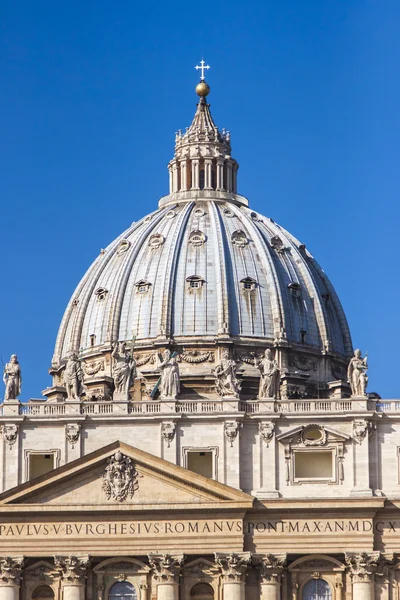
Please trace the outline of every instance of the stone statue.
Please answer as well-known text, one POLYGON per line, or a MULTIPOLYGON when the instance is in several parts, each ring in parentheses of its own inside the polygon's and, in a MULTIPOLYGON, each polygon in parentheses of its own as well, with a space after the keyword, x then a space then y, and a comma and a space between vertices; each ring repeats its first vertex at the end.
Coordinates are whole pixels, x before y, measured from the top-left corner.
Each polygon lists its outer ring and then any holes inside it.
POLYGON ((171 354, 170 350, 166 349, 163 354, 162 359, 157 356, 158 360, 158 367, 161 371, 160 394, 162 398, 176 398, 180 391, 180 379, 179 368, 175 354, 171 354))
POLYGON ((349 364, 347 373, 347 377, 350 384, 351 390, 353 396, 366 396, 366 389, 368 381, 367 370, 368 370, 367 361, 367 355, 363 358, 360 350, 358 349, 354 351, 354 355, 349 364))
POLYGON ((21 371, 17 356, 14 354, 10 356, 10 360, 4 367, 3 381, 5 385, 5 393, 4 400, 8 400, 15 399, 20 395, 22 382, 21 371))
POLYGON ((125 400, 129 401, 129 390, 137 374, 136 366, 136 362, 133 355, 133 348, 131 352, 127 349, 125 342, 118 342, 120 343, 115 343, 112 352, 113 363, 112 366, 112 374, 116 393, 123 395, 125 400))
POLYGON ((260 371, 261 375, 259 389, 259 398, 277 398, 277 394, 279 389, 280 375, 280 370, 277 362, 273 358, 271 349, 266 349, 263 357, 260 362, 255 356, 254 360, 254 364, 260 371))
POLYGON ((223 350, 221 361, 214 370, 216 388, 218 395, 222 397, 226 396, 233 397, 239 397, 240 385, 236 375, 237 366, 235 361, 230 359, 228 350, 223 350))
POLYGON ((83 373, 80 360, 74 351, 68 353, 64 374, 64 381, 68 400, 79 400, 83 392, 83 373))

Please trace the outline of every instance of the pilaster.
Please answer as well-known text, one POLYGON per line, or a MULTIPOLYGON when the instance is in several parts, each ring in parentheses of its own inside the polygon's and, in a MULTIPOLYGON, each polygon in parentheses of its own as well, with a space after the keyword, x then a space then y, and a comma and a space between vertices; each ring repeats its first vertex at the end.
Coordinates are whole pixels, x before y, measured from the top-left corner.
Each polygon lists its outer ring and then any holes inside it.
POLYGON ((63 593, 63 600, 84 600, 85 596, 85 583, 89 561, 88 555, 80 556, 67 555, 69 556, 55 556, 54 561, 56 568, 59 572, 61 577, 61 582, 63 593))
POLYGON ((356 554, 350 553, 345 555, 345 561, 351 577, 353 594, 352 600, 375 600, 375 576, 380 560, 381 556, 379 552, 368 553, 362 552, 363 553, 356 554))
POLYGON ((253 561, 256 567, 258 567, 260 571, 260 576, 261 600, 280 600, 281 596, 281 584, 282 574, 286 561, 286 554, 282 554, 276 555, 268 554, 266 555, 257 555, 253 556, 253 561))
POLYGON ((148 555, 150 566, 152 570, 153 577, 156 583, 157 589, 157 600, 179 600, 179 577, 183 565, 184 559, 183 555, 174 556, 167 554, 152 554, 148 555))
POLYGON ((234 553, 230 554, 218 553, 215 554, 215 562, 220 569, 223 588, 223 600, 245 600, 245 579, 247 568, 252 557, 249 551, 244 553, 234 553))
POLYGON ((23 557, 14 558, 6 557, 0 557, 0 600, 19 600, 20 581, 23 562, 23 557))
POLYGON ((354 485, 351 494, 357 496, 372 496, 372 491, 370 485, 369 460, 369 440, 370 422, 364 419, 358 419, 353 422, 353 433, 354 443, 353 448, 354 458, 353 462, 354 478, 354 485))
POLYGON ((3 449, 3 489, 8 489, 16 486, 20 483, 18 478, 20 473, 19 464, 20 443, 19 442, 19 424, 17 423, 5 422, 2 427, 3 449))

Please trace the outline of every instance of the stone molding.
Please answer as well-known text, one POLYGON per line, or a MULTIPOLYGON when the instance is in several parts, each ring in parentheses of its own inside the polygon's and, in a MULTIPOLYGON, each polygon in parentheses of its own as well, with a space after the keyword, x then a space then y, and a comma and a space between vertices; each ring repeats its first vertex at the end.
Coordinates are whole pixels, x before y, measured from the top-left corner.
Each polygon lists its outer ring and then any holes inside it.
POLYGON ((159 583, 177 583, 184 561, 184 555, 177 555, 173 556, 169 554, 149 554, 148 557, 154 579, 159 583))
POLYGON ((234 582, 243 582, 249 564, 251 560, 251 552, 244 552, 242 553, 233 553, 229 554, 221 553, 215 553, 215 562, 220 569, 223 582, 227 583, 234 582))
POLYGON ((24 558, 22 557, 15 558, 5 557, 0 557, 0 586, 8 585, 12 585, 19 586, 20 582, 24 558))
POLYGON ((61 576, 62 580, 64 584, 83 584, 86 577, 89 561, 90 560, 88 555, 80 556, 69 555, 65 556, 54 556, 54 563, 61 576))

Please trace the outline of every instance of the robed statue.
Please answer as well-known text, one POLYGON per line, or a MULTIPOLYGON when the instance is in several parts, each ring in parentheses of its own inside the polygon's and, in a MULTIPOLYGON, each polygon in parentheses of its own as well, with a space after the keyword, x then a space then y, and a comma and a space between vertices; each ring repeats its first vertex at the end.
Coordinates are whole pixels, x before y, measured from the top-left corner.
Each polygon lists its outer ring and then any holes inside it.
POLYGON ((280 380, 280 370, 277 361, 273 359, 272 353, 271 349, 266 349, 263 358, 259 361, 256 356, 254 359, 254 365, 259 369, 261 374, 258 398, 277 398, 280 380))
POLYGON ((367 369, 368 371, 367 356, 363 358, 360 350, 356 348, 353 358, 351 359, 348 367, 347 376, 351 388, 352 396, 366 396, 366 391, 368 380, 367 369))
POLYGON ((79 400, 83 392, 83 373, 81 363, 76 353, 72 351, 68 353, 64 373, 64 382, 68 400, 79 400))
POLYGON ((3 381, 5 385, 5 393, 4 400, 8 400, 15 399, 20 395, 21 391, 22 382, 21 371, 17 356, 14 354, 10 356, 10 361, 4 366, 3 381))
POLYGON ((112 374, 114 382, 114 388, 116 393, 123 396, 127 402, 129 399, 129 390, 137 374, 136 363, 133 353, 133 347, 130 351, 127 347, 125 342, 118 342, 120 343, 115 343, 111 354, 113 362, 112 363, 112 374))
POLYGON ((214 370, 216 390, 219 396, 224 397, 233 397, 237 398, 239 396, 240 388, 240 384, 236 375, 237 365, 235 361, 229 358, 229 351, 225 349, 222 353, 221 361, 214 370))
POLYGON ((176 353, 172 354, 168 348, 163 352, 162 359, 157 355, 158 362, 157 367, 161 370, 160 383, 160 394, 161 398, 176 398, 180 391, 180 380, 179 367, 176 356, 176 353))

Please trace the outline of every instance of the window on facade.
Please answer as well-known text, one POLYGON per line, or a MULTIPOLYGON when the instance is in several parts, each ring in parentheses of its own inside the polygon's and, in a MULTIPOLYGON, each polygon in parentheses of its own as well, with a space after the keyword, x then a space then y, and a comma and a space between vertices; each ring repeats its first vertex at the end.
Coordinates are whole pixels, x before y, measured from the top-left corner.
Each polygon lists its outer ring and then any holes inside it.
POLYGON ((205 582, 194 585, 190 592, 190 598, 194 600, 213 600, 214 596, 214 591, 211 585, 205 582))
POLYGON ((131 583, 124 581, 120 581, 122 582, 117 582, 110 588, 108 596, 108 600, 136 600, 137 596, 136 591, 134 587, 131 583))
POLYGON ((54 469, 54 454, 31 454, 29 457, 29 478, 34 479, 49 472, 54 469))
POLYGON ((32 596, 32 600, 49 600, 54 598, 54 592, 50 586, 46 585, 43 585, 39 586, 33 591, 32 596))
POLYGON ((302 600, 332 600, 332 594, 331 589, 329 585, 325 580, 321 579, 313 579, 307 583, 304 587, 302 596, 302 600))
POLYGON ((209 478, 213 478, 213 453, 210 451, 194 451, 188 452, 187 459, 187 468, 194 472, 209 478))
POLYGON ((295 479, 322 479, 324 480, 333 478, 333 455, 331 451, 319 450, 314 452, 294 452, 294 472, 295 479))

